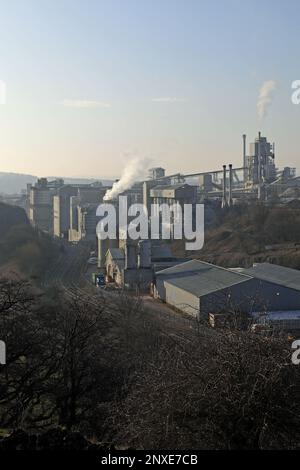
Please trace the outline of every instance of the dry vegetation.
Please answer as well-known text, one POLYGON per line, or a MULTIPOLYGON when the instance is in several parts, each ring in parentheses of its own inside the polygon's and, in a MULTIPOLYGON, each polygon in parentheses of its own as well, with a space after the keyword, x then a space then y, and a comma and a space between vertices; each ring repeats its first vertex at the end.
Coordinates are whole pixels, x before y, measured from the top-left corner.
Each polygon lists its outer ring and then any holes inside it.
POLYGON ((49 236, 39 231, 34 229, 30 226, 24 210, 20 208, 0 203, 0 217, 1 221, 0 228, 0 269, 2 273, 16 272, 37 281, 38 279, 53 260, 58 251, 58 247, 49 236))
POLYGON ((109 300, 98 296, 76 297, 68 301, 63 298, 47 299, 42 296, 37 298, 25 281, 9 281, 2 279, 0 285, 0 323, 1 339, 6 341, 8 353, 6 366, 0 368, 0 427, 10 430, 21 427, 27 431, 40 432, 54 428, 77 431, 94 440, 139 448, 226 449, 281 448, 298 448, 300 440, 299 368, 291 364, 291 348, 281 339, 270 336, 266 338, 230 328, 217 333, 202 325, 185 334, 168 334, 166 327, 163 332, 143 309, 139 299, 123 294, 109 300))
MULTIPOLYGON (((44 294, 33 289, 32 284, 20 278, 8 279, 3 276, 0 280, 0 338, 7 344, 7 366, 0 366, 0 426, 7 434, 18 427, 37 434, 76 432, 92 441, 113 443, 119 446, 152 449, 265 449, 300 448, 300 368, 292 365, 290 345, 280 337, 256 335, 246 329, 241 330, 230 326, 215 332, 203 324, 177 331, 167 318, 162 322, 142 306, 141 299, 124 294, 99 296, 89 292, 84 296, 82 289, 70 297, 53 289, 44 294)), ((198 256, 209 261, 230 265, 240 265, 243 259, 250 263, 260 257, 279 256, 279 245, 285 258, 275 260, 288 266, 288 246, 292 247, 290 256, 296 266, 299 260, 298 245, 300 230, 300 212, 296 209, 255 207, 237 208, 222 212, 220 221, 208 231, 205 248, 198 256), (277 246, 266 251, 266 245, 277 246)), ((14 227, 1 239, 0 256, 3 263, 9 262, 9 258, 17 258, 21 272, 39 273, 53 256, 54 246, 49 238, 31 229, 14 227)))
POLYGON ((190 256, 227 267, 250 266, 255 262, 267 261, 290 267, 300 268, 300 208, 276 205, 268 207, 257 204, 249 206, 235 206, 222 211, 217 209, 217 217, 215 217, 213 225, 207 225, 205 233, 205 243, 202 251, 189 253, 190 256))

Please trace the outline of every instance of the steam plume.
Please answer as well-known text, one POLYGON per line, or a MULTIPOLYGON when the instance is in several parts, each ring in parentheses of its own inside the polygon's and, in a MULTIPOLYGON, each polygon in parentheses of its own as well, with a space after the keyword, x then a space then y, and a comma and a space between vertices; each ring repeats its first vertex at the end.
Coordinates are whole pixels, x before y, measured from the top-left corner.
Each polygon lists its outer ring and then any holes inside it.
POLYGON ((270 105, 272 101, 272 94, 276 87, 276 82, 273 80, 269 80, 264 82, 260 90, 259 96, 257 104, 257 108, 258 116, 260 120, 264 118, 266 116, 268 108, 270 105))
POLYGON ((151 164, 151 159, 147 158, 139 159, 141 158, 135 158, 129 161, 122 174, 120 180, 114 183, 111 189, 107 190, 103 200, 109 200, 116 199, 117 196, 124 191, 131 188, 134 183, 139 180, 144 179, 147 175, 147 171, 151 164))

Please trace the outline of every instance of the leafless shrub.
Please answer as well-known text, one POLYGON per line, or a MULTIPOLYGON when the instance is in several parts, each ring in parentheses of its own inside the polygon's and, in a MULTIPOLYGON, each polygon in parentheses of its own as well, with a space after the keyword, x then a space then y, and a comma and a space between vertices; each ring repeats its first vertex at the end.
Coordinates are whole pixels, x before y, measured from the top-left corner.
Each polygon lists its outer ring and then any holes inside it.
POLYGON ((298 399, 299 387, 299 371, 290 363, 290 351, 281 339, 271 337, 267 338, 259 337, 246 331, 227 331, 211 334, 201 334, 192 342, 167 342, 158 352, 155 362, 148 364, 147 371, 139 376, 119 411, 122 417, 119 422, 118 434, 120 441, 125 441, 130 445, 145 448, 183 448, 238 449, 275 448, 296 448, 299 441, 300 408, 298 399))

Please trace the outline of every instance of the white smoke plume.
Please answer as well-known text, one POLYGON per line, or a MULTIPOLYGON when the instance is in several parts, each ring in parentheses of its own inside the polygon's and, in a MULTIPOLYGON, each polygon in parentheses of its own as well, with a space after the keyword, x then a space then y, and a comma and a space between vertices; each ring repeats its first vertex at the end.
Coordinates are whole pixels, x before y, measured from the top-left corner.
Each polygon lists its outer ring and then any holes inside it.
POLYGON ((259 120, 261 120, 266 116, 267 112, 268 109, 272 101, 272 94, 276 87, 276 82, 273 80, 269 80, 264 82, 260 90, 259 96, 257 104, 257 108, 258 116, 259 120))
POLYGON ((135 182, 139 181, 146 178, 148 170, 151 165, 151 159, 147 158, 134 158, 129 161, 122 174, 120 180, 114 183, 111 189, 107 190, 103 200, 111 200, 116 199, 119 194, 126 190, 131 188, 135 182))

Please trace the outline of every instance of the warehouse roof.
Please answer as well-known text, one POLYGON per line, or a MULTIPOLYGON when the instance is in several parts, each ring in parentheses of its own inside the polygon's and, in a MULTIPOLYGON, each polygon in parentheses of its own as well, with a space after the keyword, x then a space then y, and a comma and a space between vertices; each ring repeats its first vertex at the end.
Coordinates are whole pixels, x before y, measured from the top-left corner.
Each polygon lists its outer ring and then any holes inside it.
POLYGON ((156 273, 157 279, 162 279, 168 283, 199 297, 211 293, 251 280, 253 278, 248 275, 235 272, 229 270, 218 266, 198 260, 192 260, 163 270, 156 273))
POLYGON ((300 291, 300 271, 295 269, 285 267, 269 263, 257 263, 252 267, 248 269, 244 269, 243 273, 265 281, 274 283, 279 285, 298 290, 300 291))

